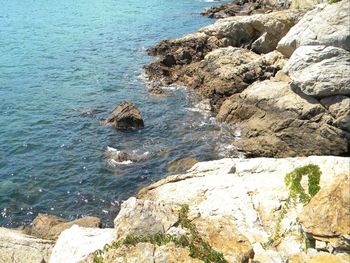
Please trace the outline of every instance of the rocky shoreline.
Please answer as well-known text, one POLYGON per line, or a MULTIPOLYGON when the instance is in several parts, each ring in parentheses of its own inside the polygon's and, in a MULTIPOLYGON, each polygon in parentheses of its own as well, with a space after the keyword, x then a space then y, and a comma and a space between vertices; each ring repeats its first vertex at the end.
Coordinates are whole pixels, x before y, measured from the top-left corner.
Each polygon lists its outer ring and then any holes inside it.
MULTIPOLYGON (((185 162, 191 168, 185 171, 183 162, 172 168, 174 174, 140 190, 137 196, 126 200, 114 222, 114 228, 102 229, 98 218, 87 217, 68 222, 58 217, 39 214, 30 227, 19 230, 0 228, 0 262, 176 262, 350 262, 350 160, 349 156, 350 136, 350 15, 350 0, 344 0, 331 4, 325 3, 316 6, 312 0, 273 1, 232 2, 206 10, 203 15, 213 18, 222 18, 194 33, 175 39, 164 40, 147 51, 158 59, 144 68, 154 85, 152 93, 162 95, 162 86, 174 83, 193 89, 210 107, 218 122, 227 122, 237 135, 231 142, 249 159, 229 158, 207 162, 198 162, 190 159, 185 162)), ((105 124, 123 130, 127 128, 140 129, 144 126, 140 112, 131 104, 125 103, 118 106, 105 124)))

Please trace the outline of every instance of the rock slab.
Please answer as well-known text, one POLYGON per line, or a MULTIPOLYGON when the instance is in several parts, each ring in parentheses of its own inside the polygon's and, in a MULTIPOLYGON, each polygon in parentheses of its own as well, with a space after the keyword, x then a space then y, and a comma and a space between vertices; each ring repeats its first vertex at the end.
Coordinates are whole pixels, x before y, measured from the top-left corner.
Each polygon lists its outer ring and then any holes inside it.
POLYGON ((122 102, 115 108, 111 114, 111 116, 104 122, 108 125, 109 125, 118 130, 134 130, 143 129, 144 127, 144 123, 139 110, 135 105, 130 102, 122 102))

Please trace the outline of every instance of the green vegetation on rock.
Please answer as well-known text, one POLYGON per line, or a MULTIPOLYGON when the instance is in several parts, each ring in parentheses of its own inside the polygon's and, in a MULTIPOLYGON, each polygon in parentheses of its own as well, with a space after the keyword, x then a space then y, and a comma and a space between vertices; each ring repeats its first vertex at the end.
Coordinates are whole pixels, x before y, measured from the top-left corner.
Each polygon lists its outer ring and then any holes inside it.
MULTIPOLYGON (((281 223, 284 218, 288 212, 292 201, 299 200, 304 205, 308 204, 312 197, 315 196, 320 189, 319 185, 321 174, 320 168, 317 165, 311 164, 305 166, 297 168, 285 176, 285 184, 290 190, 288 198, 282 208, 276 223, 273 233, 270 237, 268 243, 264 245, 265 247, 270 246, 275 244, 283 237, 285 233, 281 233, 281 223), (308 176, 308 193, 306 193, 301 183, 303 176, 308 176)), ((308 243, 305 244, 308 246, 308 243)))
POLYGON ((207 263, 227 263, 222 253, 218 252, 211 248, 211 247, 199 234, 194 223, 193 223, 188 219, 188 215, 189 209, 188 205, 182 205, 179 214, 178 220, 176 225, 188 230, 190 234, 177 237, 171 235, 162 233, 158 233, 151 235, 142 236, 128 235, 122 240, 114 242, 111 244, 106 244, 103 250, 97 250, 94 254, 94 263, 103 263, 103 254, 110 249, 115 249, 119 248, 123 246, 134 246, 139 243, 143 242, 148 243, 159 246, 167 244, 171 242, 175 244, 175 246, 180 247, 189 248, 189 255, 194 258, 202 260, 207 263))

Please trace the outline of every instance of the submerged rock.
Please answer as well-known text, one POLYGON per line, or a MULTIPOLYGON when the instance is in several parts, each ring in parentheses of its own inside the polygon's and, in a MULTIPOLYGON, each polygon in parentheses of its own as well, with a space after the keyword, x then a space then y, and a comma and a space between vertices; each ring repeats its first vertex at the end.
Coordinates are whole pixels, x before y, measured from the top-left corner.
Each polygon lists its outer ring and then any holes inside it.
POLYGON ((167 169, 169 173, 174 174, 182 173, 185 172, 194 166, 198 161, 192 158, 188 157, 186 158, 179 158, 172 161, 167 165, 167 169))
POLYGON ((278 43, 277 50, 284 54, 285 56, 290 57, 295 50, 300 46, 313 45, 322 45, 338 47, 350 51, 350 34, 349 30, 350 20, 349 16, 350 0, 342 0, 340 2, 328 5, 328 4, 319 5, 314 9, 306 14, 278 43))
POLYGON ((292 81, 292 84, 308 95, 318 98, 339 95, 350 95, 350 76, 349 72, 350 66, 350 52, 341 48, 321 46, 302 46, 297 48, 282 71, 289 75, 292 81))
POLYGON ((69 228, 74 225, 77 225, 83 227, 94 227, 96 228, 101 227, 101 222, 100 218, 88 216, 77 219, 69 222, 62 218, 56 216, 44 214, 39 213, 37 217, 33 221, 31 226, 24 231, 28 234, 40 238, 54 240, 56 240, 62 231, 69 228))
POLYGON ((130 102, 122 102, 115 108, 111 114, 111 116, 105 121, 106 125, 110 125, 114 128, 118 130, 132 130, 143 129, 144 127, 144 123, 140 112, 136 107, 135 105, 130 102))
POLYGON ((19 231, 11 229, 0 228, 0 263, 8 263, 12 262, 21 263, 31 263, 48 262, 54 245, 54 241, 41 239, 26 235, 19 231))

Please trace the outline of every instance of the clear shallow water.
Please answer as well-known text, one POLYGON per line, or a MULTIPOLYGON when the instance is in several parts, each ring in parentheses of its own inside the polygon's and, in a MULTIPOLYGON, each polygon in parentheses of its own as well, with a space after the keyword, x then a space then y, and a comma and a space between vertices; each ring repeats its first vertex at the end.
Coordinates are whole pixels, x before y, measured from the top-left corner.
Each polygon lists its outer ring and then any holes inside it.
POLYGON ((72 219, 86 214, 102 217, 106 225, 111 224, 119 208, 119 202, 136 193, 139 188, 165 176, 167 163, 175 158, 191 156, 202 161, 228 155, 231 149, 225 146, 231 137, 222 127, 218 127, 210 116, 194 110, 194 102, 190 95, 182 89, 174 89, 175 96, 156 98, 148 94, 147 85, 142 78, 142 66, 151 60, 145 53, 145 48, 157 43, 160 39, 179 36, 195 30, 211 21, 198 15, 200 11, 214 4, 193 0, 143 0, 125 1, 107 0, 93 1, 79 0, 75 1, 15 0, 6 0, 2 2, 0 16, 0 213, 0 226, 14 226, 30 223, 39 211, 72 219), (144 117, 146 128, 138 132, 118 132, 100 125, 100 121, 107 116, 114 106, 124 100, 131 100, 139 107, 144 117), (141 154, 148 153, 145 160, 125 166, 110 166, 104 156, 107 146, 121 150, 141 154))

